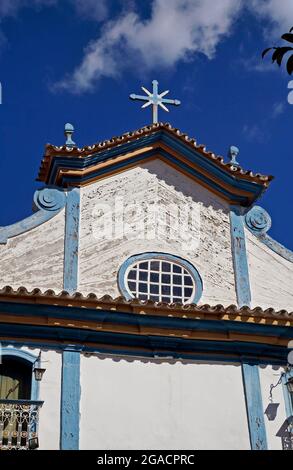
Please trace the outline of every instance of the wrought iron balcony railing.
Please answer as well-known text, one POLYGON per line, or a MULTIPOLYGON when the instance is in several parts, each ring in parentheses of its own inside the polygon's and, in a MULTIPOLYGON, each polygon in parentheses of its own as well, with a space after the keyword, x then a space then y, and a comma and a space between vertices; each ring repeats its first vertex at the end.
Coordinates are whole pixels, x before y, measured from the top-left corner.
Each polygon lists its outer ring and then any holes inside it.
POLYGON ((37 448, 38 436, 39 411, 43 403, 42 401, 20 400, 0 400, 0 450, 25 450, 37 448))

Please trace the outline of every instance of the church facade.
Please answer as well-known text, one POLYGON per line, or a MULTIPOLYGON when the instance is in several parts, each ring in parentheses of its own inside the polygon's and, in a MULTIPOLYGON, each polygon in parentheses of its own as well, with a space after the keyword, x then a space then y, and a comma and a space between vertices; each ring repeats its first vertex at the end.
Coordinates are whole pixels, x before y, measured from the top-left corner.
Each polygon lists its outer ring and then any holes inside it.
POLYGON ((270 184, 272 177, 244 170, 237 161, 237 148, 231 147, 231 160, 227 162, 169 124, 156 123, 94 145, 78 148, 71 139, 73 127, 66 125, 67 142, 63 147, 47 145, 38 178, 44 185, 34 194, 34 213, 27 219, 0 229, 0 335, 2 363, 0 367, 0 448, 84 449, 292 449, 293 373, 288 364, 289 342, 293 337, 293 253, 268 236, 271 223, 270 215, 256 203, 270 184))

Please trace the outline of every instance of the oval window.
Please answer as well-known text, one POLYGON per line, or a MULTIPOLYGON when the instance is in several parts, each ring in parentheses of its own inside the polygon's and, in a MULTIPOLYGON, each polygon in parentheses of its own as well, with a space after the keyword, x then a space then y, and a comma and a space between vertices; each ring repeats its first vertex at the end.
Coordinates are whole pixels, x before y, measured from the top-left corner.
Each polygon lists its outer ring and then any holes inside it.
POLYGON ((164 254, 147 253, 131 257, 121 267, 119 273, 119 286, 122 293, 127 299, 136 298, 143 300, 151 300, 155 302, 180 303, 185 304, 198 302, 202 292, 202 282, 199 274, 192 264, 185 260, 175 256, 164 254))

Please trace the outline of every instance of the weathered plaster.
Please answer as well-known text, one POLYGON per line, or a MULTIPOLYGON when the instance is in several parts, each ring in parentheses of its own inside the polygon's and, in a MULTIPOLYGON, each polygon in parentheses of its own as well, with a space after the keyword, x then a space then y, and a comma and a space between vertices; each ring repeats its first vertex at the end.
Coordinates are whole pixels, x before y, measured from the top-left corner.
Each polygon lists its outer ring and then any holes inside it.
POLYGON ((6 245, 0 245, 0 285, 10 285, 15 288, 24 285, 27 289, 39 288, 45 290, 49 288, 58 291, 62 290, 63 284, 64 231, 64 209, 59 214, 47 222, 25 233, 9 239, 6 245))
POLYGON ((155 160, 112 176, 81 189, 81 211, 79 277, 78 290, 84 293, 93 292, 99 295, 109 294, 113 296, 120 295, 117 284, 117 273, 121 264, 130 256, 141 252, 154 251, 164 252, 183 257, 192 263, 198 270, 203 280, 203 295, 199 303, 222 303, 226 305, 236 302, 231 246, 229 219, 229 207, 212 193, 161 161, 155 160), (160 206, 160 211, 171 203, 180 208, 182 215, 187 206, 192 209, 195 219, 189 221, 188 227, 183 234, 181 222, 176 228, 176 217, 168 216, 164 223, 160 223, 152 216, 148 218, 151 234, 147 240, 143 235, 147 229, 140 222, 147 219, 147 210, 155 205, 160 206), (102 213, 106 212, 109 216, 107 227, 111 226, 111 219, 115 201, 117 210, 115 239, 112 235, 106 237, 100 235, 104 225, 98 225, 102 213), (128 229, 127 237, 119 232, 124 223, 128 229), (126 210, 122 215, 121 200, 125 204, 126 210), (140 211, 134 210, 133 205, 137 203, 140 211), (173 230, 172 237, 167 236, 173 230), (95 228, 98 236, 94 236, 95 228), (198 244, 193 242, 199 240, 198 244))
POLYGON ((273 251, 254 236, 249 230, 245 229, 250 281, 252 298, 251 303, 251 307, 260 306, 263 308, 285 309, 289 311, 293 311, 293 264, 273 251))

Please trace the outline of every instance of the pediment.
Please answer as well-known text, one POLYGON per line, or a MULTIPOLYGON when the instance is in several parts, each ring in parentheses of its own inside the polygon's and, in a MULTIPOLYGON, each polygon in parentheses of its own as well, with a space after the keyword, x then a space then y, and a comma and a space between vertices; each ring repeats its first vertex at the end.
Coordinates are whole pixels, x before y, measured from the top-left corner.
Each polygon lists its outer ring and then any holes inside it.
POLYGON ((205 149, 203 145, 197 144, 195 140, 182 133, 168 124, 157 123, 94 145, 81 148, 76 147, 70 148, 65 146, 59 147, 47 145, 46 153, 41 165, 38 180, 48 184, 63 187, 82 186, 90 184, 98 180, 120 172, 149 160, 160 159, 180 172, 185 174, 210 190, 231 204, 250 206, 267 188, 273 177, 254 173, 230 162, 225 162, 223 158, 205 149))

